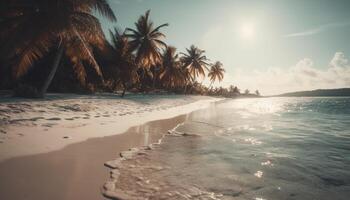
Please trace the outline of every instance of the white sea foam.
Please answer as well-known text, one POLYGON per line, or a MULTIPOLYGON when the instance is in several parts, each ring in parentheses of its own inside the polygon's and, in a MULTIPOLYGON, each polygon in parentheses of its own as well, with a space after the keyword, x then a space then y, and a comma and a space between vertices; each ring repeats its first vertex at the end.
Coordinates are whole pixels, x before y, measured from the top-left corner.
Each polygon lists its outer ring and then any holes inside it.
MULTIPOLYGON (((284 200, 294 198, 307 200, 320 199, 332 199, 347 200, 349 195, 347 177, 349 177, 349 170, 345 167, 349 161, 348 141, 349 135, 348 127, 349 117, 349 98, 342 104, 335 104, 331 99, 326 101, 335 105, 331 108, 323 102, 322 98, 315 98, 311 104, 309 99, 305 100, 291 98, 279 99, 272 98, 270 103, 283 102, 281 110, 274 112, 268 109, 261 113, 255 114, 248 118, 243 117, 235 112, 236 108, 230 108, 224 107, 230 104, 235 104, 235 100, 227 102, 225 106, 217 105, 214 110, 210 109, 192 114, 185 125, 167 135, 177 137, 165 137, 162 144, 157 146, 145 156, 141 155, 126 161, 126 166, 133 166, 121 172, 118 177, 121 181, 116 187, 122 187, 122 191, 135 190, 137 196, 149 193, 157 195, 154 199, 160 198, 169 199, 200 199, 194 191, 201 191, 207 199, 213 199, 210 192, 215 191, 214 198, 227 200, 240 199, 249 199, 262 200, 277 199, 284 200), (198 133, 202 137, 183 137, 185 132, 198 133), (208 124, 218 124, 227 128, 216 127, 208 124), (192 121, 198 121, 206 123, 192 123, 192 121), (124 183, 132 184, 129 188, 124 183), (253 131, 249 128, 257 128, 253 131)), ((262 101, 266 103, 266 99, 257 99, 248 101, 262 101)))
POLYGON ((198 96, 176 95, 131 95, 124 98, 114 95, 82 95, 52 94, 43 100, 32 100, 12 98, 4 98, 0 99, 0 161, 9 158, 17 156, 37 154, 60 149, 69 144, 80 142, 95 137, 103 137, 123 133, 130 127, 143 124, 150 121, 169 118, 188 113, 195 110, 207 107, 212 102, 221 100, 217 98, 198 96))
POLYGON ((262 144, 262 142, 254 138, 248 138, 244 139, 244 142, 254 145, 258 145, 262 144))
POLYGON ((254 177, 255 176, 259 178, 262 178, 263 174, 263 172, 261 171, 256 171, 258 172, 254 173, 254 177))
MULTIPOLYGON (((161 175, 157 176, 158 173, 161 174, 165 171, 171 170, 171 166, 167 166, 162 163, 158 163, 155 157, 158 157, 156 153, 163 152, 160 150, 156 151, 148 146, 137 148, 132 148, 126 151, 120 152, 120 158, 106 162, 105 165, 111 169, 110 174, 110 178, 103 186, 102 192, 104 196, 111 198, 132 200, 135 199, 142 199, 146 197, 151 197, 159 199, 195 199, 199 198, 205 200, 218 200, 223 195, 205 191, 193 185, 174 185, 164 181, 161 175)), ((163 135, 162 139, 167 136, 169 137, 174 135, 179 137, 196 136, 194 135, 183 133, 176 130, 179 127, 183 125, 182 123, 168 131, 168 135, 163 135)), ((151 145, 152 146, 157 146, 161 145, 161 139, 160 141, 151 145)), ((172 173, 170 172, 165 172, 166 173, 172 173)))

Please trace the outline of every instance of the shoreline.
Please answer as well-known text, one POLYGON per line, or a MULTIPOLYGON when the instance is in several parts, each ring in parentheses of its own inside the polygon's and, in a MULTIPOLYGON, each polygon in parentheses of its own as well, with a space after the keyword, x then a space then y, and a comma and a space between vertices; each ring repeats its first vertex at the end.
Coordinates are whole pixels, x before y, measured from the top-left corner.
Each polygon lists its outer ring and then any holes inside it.
MULTIPOLYGON (((117 134, 88 138, 82 141, 66 144, 60 148, 52 151, 36 153, 33 151, 27 154, 13 156, 6 159, 0 159, 0 199, 6 199, 19 200, 24 199, 28 200, 47 199, 60 200, 64 199, 68 200, 83 199, 89 200, 106 199, 101 192, 103 184, 109 177, 109 169, 103 165, 106 161, 116 157, 119 153, 134 147, 138 147, 148 145, 157 142, 169 130, 186 120, 186 116, 195 110, 199 110, 207 107, 213 102, 219 101, 220 99, 208 98, 199 100, 180 106, 175 106, 171 108, 157 111, 149 112, 148 119, 144 118, 131 123, 142 125, 136 125, 126 128, 126 122, 124 126, 127 130, 117 134), (157 119, 161 117, 165 117, 162 119, 157 119)), ((124 115, 124 121, 129 120, 132 116, 128 118, 124 115)), ((44 139, 37 142, 45 143, 44 139)))
MULTIPOLYGON (((77 95, 80 102, 76 103, 77 99, 60 100, 38 101, 23 101, 17 110, 24 110, 24 114, 10 113, 9 117, 20 115, 20 119, 17 118, 5 121, 5 125, 0 126, 1 131, 0 136, 0 162, 15 157, 45 153, 61 149, 68 145, 84 141, 90 138, 98 138, 125 133, 129 128, 143 124, 152 121, 163 119, 168 119, 206 107, 211 103, 221 100, 220 98, 197 96, 169 95, 136 95, 124 98, 120 98, 113 96, 109 99, 89 99, 90 98, 101 98, 98 96, 83 96, 88 99, 82 99, 80 95, 77 95), (42 106, 36 104, 45 104, 38 112, 25 108, 32 104, 35 106, 42 106), (96 104, 106 103, 109 105, 103 107, 96 104), (96 106, 90 109, 91 105, 96 106), (18 122, 23 124, 15 124, 18 122), (62 111, 62 108, 67 109, 62 111)), ((7 106, 12 109, 10 106, 19 102, 9 103, 1 103, 0 112, 6 110, 2 108, 7 106)))
MULTIPOLYGON (((120 152, 116 159, 106 161, 104 165, 109 169, 109 177, 105 183, 104 183, 101 191, 102 195, 109 199, 129 199, 127 200, 140 199, 133 196, 133 195, 137 195, 138 190, 132 191, 126 191, 121 189, 120 186, 130 184, 130 180, 125 183, 125 176, 130 177, 127 179, 135 179, 134 182, 140 187, 142 187, 141 191, 146 194, 148 199, 151 195, 146 193, 146 191, 151 192, 158 193, 160 189, 156 186, 151 184, 149 180, 135 174, 124 175, 126 169, 136 169, 141 168, 151 170, 148 172, 152 173, 170 169, 171 167, 158 165, 160 160, 156 161, 150 155, 156 151, 162 151, 163 140, 171 139, 167 137, 200 137, 199 135, 195 134, 180 132, 176 130, 178 128, 184 125, 187 119, 194 111, 186 115, 186 119, 169 130, 160 137, 157 142, 139 147, 134 147, 120 152)), ((174 193, 168 192, 165 194, 159 195, 161 199, 172 198, 175 196, 181 197, 181 193, 174 193)), ((215 197, 216 194, 195 188, 196 192, 199 192, 201 196, 215 197)), ((168 143, 172 141, 164 141, 168 143)))
POLYGON ((100 138, 91 138, 82 142, 68 145, 62 149, 46 153, 16 157, 0 162, 0 198, 3 199, 22 200, 20 199, 33 200, 41 199, 66 200, 85 199, 87 200, 106 199, 101 192, 103 184, 109 177, 109 169, 103 165, 104 163, 122 152, 132 148, 143 146, 157 142, 168 130, 185 121, 187 114, 168 119, 165 119, 149 122, 139 126, 132 127, 124 133, 100 138))

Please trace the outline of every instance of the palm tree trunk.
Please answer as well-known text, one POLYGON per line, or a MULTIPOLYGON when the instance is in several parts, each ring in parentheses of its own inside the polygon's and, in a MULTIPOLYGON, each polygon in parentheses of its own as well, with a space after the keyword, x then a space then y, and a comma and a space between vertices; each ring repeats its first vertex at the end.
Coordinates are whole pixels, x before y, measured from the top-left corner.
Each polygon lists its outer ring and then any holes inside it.
POLYGON ((141 76, 138 78, 140 79, 139 84, 140 82, 139 88, 142 93, 144 91, 144 87, 145 75, 145 69, 144 68, 140 68, 141 70, 141 76))
POLYGON ((209 89, 211 89, 213 82, 212 80, 209 86, 209 89))
POLYGON ((45 94, 53 79, 55 75, 61 60, 63 53, 64 49, 63 45, 60 44, 56 53, 53 64, 52 68, 46 80, 45 80, 44 84, 39 93, 39 97, 44 97, 45 94))
POLYGON ((187 90, 188 83, 186 82, 184 90, 184 94, 186 94, 187 90))
POLYGON ((154 74, 152 86, 152 89, 155 90, 156 78, 157 76, 156 71, 154 74))
POLYGON ((121 83, 123 84, 123 91, 121 95, 121 97, 124 97, 126 90, 127 87, 126 86, 125 82, 121 83))
POLYGON ((153 92, 154 91, 156 87, 157 81, 159 80, 157 80, 159 73, 158 75, 159 70, 157 66, 156 66, 153 71, 152 74, 153 74, 152 87, 153 92))

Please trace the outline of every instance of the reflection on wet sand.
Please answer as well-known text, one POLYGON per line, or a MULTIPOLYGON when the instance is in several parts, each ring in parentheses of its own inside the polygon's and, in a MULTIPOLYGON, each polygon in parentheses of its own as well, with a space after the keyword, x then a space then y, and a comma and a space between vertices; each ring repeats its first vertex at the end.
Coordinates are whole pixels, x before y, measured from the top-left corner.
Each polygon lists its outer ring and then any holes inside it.
POLYGON ((0 200, 42 200, 46 199, 55 200, 74 200, 78 199, 91 200, 105 199, 101 194, 101 185, 105 182, 108 177, 108 170, 102 165, 108 160, 115 157, 121 151, 126 150, 132 147, 143 146, 157 141, 168 130, 185 120, 185 114, 171 119, 154 121, 143 125, 131 128, 126 133, 118 135, 92 139, 79 143, 70 145, 62 149, 57 151, 30 156, 26 156, 10 159, 0 163, 0 200))

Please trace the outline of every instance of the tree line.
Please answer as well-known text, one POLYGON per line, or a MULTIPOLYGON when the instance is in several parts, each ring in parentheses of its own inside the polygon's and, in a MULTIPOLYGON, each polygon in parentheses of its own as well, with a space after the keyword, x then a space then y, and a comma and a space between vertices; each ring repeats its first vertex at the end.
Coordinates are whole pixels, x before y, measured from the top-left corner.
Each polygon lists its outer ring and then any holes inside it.
POLYGON ((214 82, 223 80, 225 71, 222 63, 218 61, 211 63, 205 54, 204 50, 192 45, 183 52, 178 53, 176 47, 166 44, 163 31, 169 24, 154 25, 150 17, 150 10, 140 16, 133 28, 127 28, 122 31, 116 28, 110 30, 110 41, 105 37, 98 19, 93 13, 97 11, 104 17, 111 21, 116 21, 116 16, 106 0, 2 0, 0 4, 0 79, 0 89, 13 89, 16 96, 43 97, 48 90, 58 92, 91 92, 102 91, 113 92, 120 91, 122 97, 126 91, 144 92, 167 91, 185 94, 190 94, 238 96, 241 91, 236 87, 223 88, 211 87, 214 82), (211 85, 206 86, 197 81, 207 75, 211 85))

